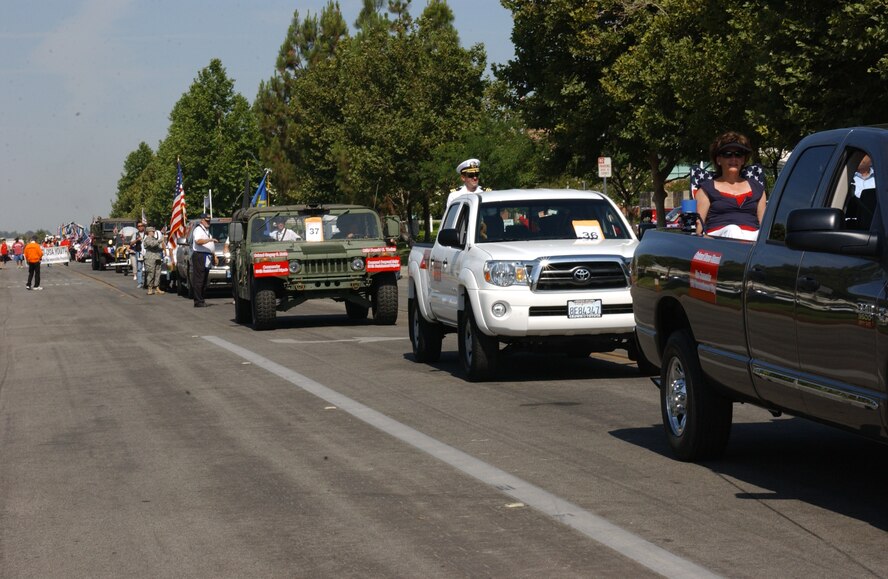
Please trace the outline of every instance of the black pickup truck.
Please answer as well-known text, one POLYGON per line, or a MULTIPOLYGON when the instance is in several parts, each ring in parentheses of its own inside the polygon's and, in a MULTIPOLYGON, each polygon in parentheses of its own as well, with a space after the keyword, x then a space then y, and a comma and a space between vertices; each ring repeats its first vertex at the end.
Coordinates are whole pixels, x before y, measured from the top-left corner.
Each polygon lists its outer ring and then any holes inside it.
POLYGON ((888 392, 888 235, 888 129, 861 127, 816 133, 800 141, 773 187, 757 241, 749 242, 656 230, 647 232, 634 254, 632 296, 640 351, 650 364, 660 367, 659 384, 663 422, 669 443, 679 460, 694 461, 716 458, 724 452, 730 435, 733 403, 743 402, 836 426, 888 443, 886 396, 888 392), (855 172, 866 154, 872 159, 876 186, 855 184, 855 172))

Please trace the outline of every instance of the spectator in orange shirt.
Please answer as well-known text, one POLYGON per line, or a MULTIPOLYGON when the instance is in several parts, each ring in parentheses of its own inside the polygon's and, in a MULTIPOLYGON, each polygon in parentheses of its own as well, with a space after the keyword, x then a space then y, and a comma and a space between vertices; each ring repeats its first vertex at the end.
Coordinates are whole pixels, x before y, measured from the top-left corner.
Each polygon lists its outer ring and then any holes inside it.
POLYGON ((37 241, 37 236, 32 236, 31 241, 24 247, 24 257, 28 264, 28 274, 27 289, 42 290, 40 286, 40 266, 43 255, 43 250, 37 241), (35 283, 32 289, 32 281, 35 283))

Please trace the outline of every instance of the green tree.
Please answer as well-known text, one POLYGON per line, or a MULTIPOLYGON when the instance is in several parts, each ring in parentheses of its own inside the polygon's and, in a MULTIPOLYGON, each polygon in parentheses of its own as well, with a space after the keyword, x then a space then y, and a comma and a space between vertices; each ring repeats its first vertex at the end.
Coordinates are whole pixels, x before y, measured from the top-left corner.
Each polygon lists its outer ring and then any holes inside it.
MULTIPOLYGON (((304 132, 300 133, 300 120, 298 113, 302 105, 296 98, 301 77, 309 70, 320 67, 333 56, 341 42, 348 38, 347 27, 337 3, 330 1, 325 7, 319 17, 308 12, 305 19, 300 19, 299 12, 295 11, 285 39, 277 57, 275 74, 267 81, 261 82, 254 105, 255 114, 262 141, 259 156, 272 171, 271 177, 278 195, 277 203, 298 200, 300 190, 304 188, 296 169, 309 161, 303 153, 312 152, 311 143, 306 141, 304 132), (303 142, 306 146, 295 146, 296 142, 303 142)), ((327 95, 320 94, 321 98, 327 101, 327 95)))
POLYGON ((137 148, 127 156, 124 162, 123 172, 118 182, 117 196, 112 205, 111 216, 116 217, 130 216, 135 217, 141 215, 141 210, 150 194, 150 187, 146 192, 143 174, 154 158, 154 153, 146 142, 141 142, 137 148))
POLYGON ((212 190, 214 207, 228 214, 238 203, 243 190, 243 168, 258 152, 259 136, 255 120, 248 102, 243 96, 234 92, 234 82, 228 78, 220 60, 214 58, 207 67, 201 70, 190 88, 174 106, 170 116, 171 123, 167 137, 158 148, 158 158, 171 177, 168 182, 169 191, 175 182, 175 158, 181 158, 187 179, 186 195, 189 207, 202 207, 203 196, 212 190))
POLYGON ((218 214, 229 214, 239 203, 243 188, 244 167, 247 161, 253 162, 254 172, 259 172, 254 160, 258 152, 259 136, 254 115, 247 100, 234 92, 233 83, 227 76, 220 60, 214 58, 208 66, 200 71, 189 89, 174 106, 170 114, 170 124, 166 138, 161 141, 154 156, 149 156, 150 148, 143 144, 128 156, 114 206, 115 214, 140 217, 143 206, 150 222, 163 226, 169 222, 176 178, 177 157, 181 159, 185 183, 186 205, 191 213, 202 208, 204 196, 212 189, 214 211, 218 214))
POLYGON ((798 0, 725 4, 701 3, 690 0, 664 0, 656 3, 636 0, 554 0, 544 3, 527 0, 503 0, 515 18, 516 59, 496 72, 512 89, 512 102, 531 128, 542 130, 552 145, 551 173, 590 165, 593 154, 601 150, 634 166, 648 166, 657 207, 662 210, 667 177, 679 160, 707 159, 706 148, 714 136, 728 129, 746 132, 770 158, 764 158, 770 165, 803 134, 824 128, 882 121, 885 114, 872 95, 885 92, 887 77, 888 32, 882 15, 886 3, 838 2, 812 5, 798 0))
MULTIPOLYGON (((285 62, 307 62, 305 66, 278 71, 257 99, 257 109, 263 129, 263 156, 286 165, 280 169, 292 183, 281 197, 291 201, 345 201, 372 205, 404 214, 414 205, 421 206, 423 215, 429 214, 430 191, 424 190, 423 162, 428 160, 438 145, 461 137, 477 121, 484 85, 482 74, 486 64, 483 48, 462 49, 452 21, 452 12, 443 0, 432 2, 416 21, 408 14, 409 2, 392 2, 384 14, 382 1, 366 0, 356 23, 359 32, 354 38, 342 38, 326 57, 310 61, 293 57, 285 62)), ((298 43, 286 41, 281 53, 298 43)), ((338 6, 330 4, 327 9, 338 12, 338 6)))

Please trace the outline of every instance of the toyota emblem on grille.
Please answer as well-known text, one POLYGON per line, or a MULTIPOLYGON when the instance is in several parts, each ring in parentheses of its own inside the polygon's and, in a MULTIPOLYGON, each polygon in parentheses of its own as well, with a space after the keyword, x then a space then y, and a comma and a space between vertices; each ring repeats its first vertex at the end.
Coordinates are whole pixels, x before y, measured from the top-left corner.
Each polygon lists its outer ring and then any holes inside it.
POLYGON ((585 283, 591 278, 591 274, 590 270, 584 267, 581 267, 574 270, 573 274, 573 278, 575 281, 585 283))

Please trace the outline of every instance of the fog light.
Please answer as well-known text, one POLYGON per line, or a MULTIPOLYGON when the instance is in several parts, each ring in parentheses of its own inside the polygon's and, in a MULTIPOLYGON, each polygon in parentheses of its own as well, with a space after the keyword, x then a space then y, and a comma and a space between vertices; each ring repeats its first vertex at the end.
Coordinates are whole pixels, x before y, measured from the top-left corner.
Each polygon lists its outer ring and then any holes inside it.
POLYGON ((501 302, 495 302, 491 307, 491 311, 494 316, 498 318, 502 317, 507 314, 508 308, 506 304, 501 302))

